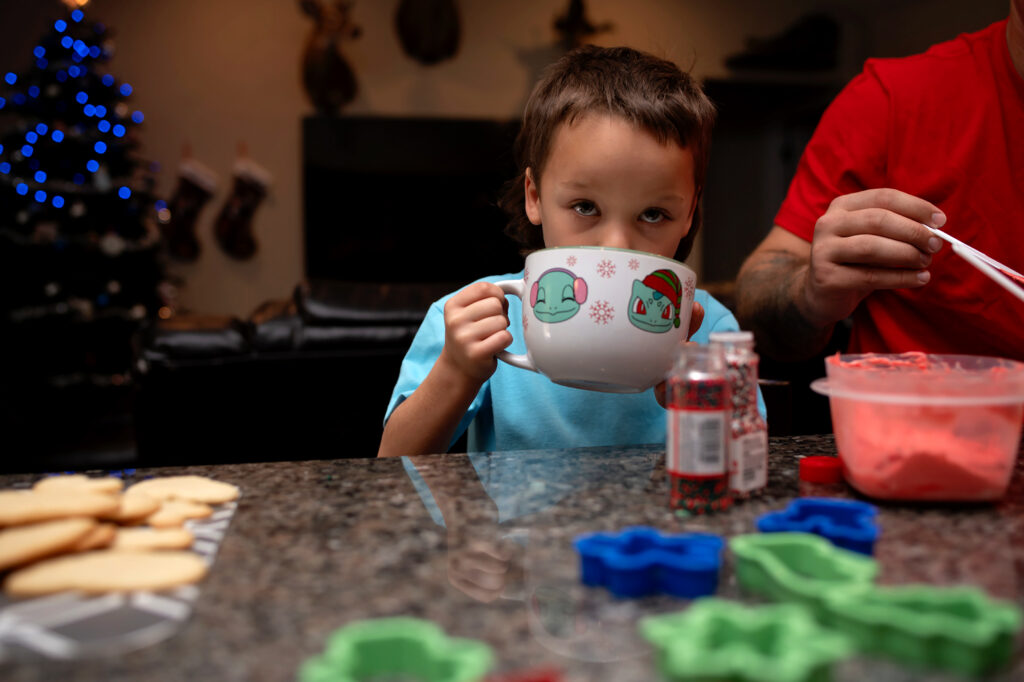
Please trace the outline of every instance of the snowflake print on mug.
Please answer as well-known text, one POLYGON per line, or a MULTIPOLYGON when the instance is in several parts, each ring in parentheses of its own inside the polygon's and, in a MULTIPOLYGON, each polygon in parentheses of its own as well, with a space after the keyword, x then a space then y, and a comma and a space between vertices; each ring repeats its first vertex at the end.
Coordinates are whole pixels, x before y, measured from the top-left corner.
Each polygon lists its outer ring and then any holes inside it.
POLYGON ((577 260, 576 256, 569 256, 566 260, 566 264, 571 267, 575 266, 577 262, 577 260))
POLYGON ((610 278, 615 274, 616 268, 615 264, 610 259, 604 259, 597 264, 597 271, 600 276, 606 278, 610 278))
POLYGON ((596 323, 606 325, 614 319, 614 308, 607 300, 599 300, 592 305, 589 311, 591 319, 596 323))
POLYGON ((638 258, 631 258, 628 262, 629 269, 635 271, 639 269, 640 265, 638 258))

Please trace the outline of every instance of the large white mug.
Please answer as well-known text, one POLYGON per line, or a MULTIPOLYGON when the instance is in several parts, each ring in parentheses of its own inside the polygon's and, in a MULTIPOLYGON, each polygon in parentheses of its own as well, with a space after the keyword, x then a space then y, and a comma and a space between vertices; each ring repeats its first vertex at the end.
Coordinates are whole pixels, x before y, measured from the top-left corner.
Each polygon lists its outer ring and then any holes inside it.
POLYGON ((527 255, 523 279, 501 281, 496 284, 507 293, 521 298, 526 355, 501 351, 498 358, 514 366, 541 373, 554 382, 566 386, 614 393, 634 393, 644 391, 665 379, 680 345, 686 342, 697 275, 680 261, 654 254, 623 249, 581 246, 542 249, 527 255))

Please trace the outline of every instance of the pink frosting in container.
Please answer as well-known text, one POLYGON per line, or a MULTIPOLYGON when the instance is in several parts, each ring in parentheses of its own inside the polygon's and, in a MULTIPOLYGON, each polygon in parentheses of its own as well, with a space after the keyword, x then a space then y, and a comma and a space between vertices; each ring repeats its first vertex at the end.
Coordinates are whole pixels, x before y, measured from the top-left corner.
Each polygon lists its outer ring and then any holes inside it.
POLYGON ((834 355, 825 360, 827 377, 811 383, 814 390, 829 396, 836 442, 847 481, 863 494, 880 499, 950 501, 983 501, 1000 499, 1006 491, 1018 451, 1024 419, 1024 363, 993 357, 907 353, 889 354, 834 355))

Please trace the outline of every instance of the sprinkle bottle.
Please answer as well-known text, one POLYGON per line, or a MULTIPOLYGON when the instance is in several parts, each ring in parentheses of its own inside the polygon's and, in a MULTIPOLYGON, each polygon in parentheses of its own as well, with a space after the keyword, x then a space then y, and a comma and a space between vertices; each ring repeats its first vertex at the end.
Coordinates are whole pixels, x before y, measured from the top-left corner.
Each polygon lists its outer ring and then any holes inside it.
POLYGON ((682 346, 666 381, 667 424, 666 467, 670 490, 669 501, 671 509, 699 513, 727 509, 731 504, 728 486, 727 443, 729 432, 730 396, 723 351, 720 347, 688 344, 682 346))
POLYGON ((728 464, 730 492, 733 498, 744 499, 766 485, 768 452, 767 425, 758 408, 757 396, 759 359, 754 350, 754 337, 752 332, 746 331, 714 332, 710 335, 710 345, 721 349, 725 358, 726 376, 730 387, 731 407, 728 443, 728 464))

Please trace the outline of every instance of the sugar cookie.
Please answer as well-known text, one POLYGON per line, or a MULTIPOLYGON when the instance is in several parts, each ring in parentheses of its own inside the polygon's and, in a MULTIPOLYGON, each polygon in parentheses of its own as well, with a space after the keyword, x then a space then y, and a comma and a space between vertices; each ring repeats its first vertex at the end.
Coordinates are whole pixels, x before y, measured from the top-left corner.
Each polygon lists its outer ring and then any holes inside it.
POLYGON ((191 551, 162 551, 154 552, 102 550, 47 559, 11 573, 3 584, 4 591, 13 596, 23 597, 44 595, 69 590, 79 590, 90 593, 113 591, 160 590, 197 582, 206 574, 208 564, 200 557, 191 551))
POLYGON ((92 530, 69 547, 68 551, 73 552, 81 552, 104 548, 110 546, 116 537, 117 531, 116 525, 112 523, 98 523, 92 530))
POLYGON ((184 475, 153 478, 144 480, 129 487, 126 494, 143 493, 159 499, 178 499, 189 500, 211 504, 218 504, 236 499, 239 495, 239 489, 234 485, 209 478, 195 475, 184 475))
POLYGON ((112 476, 92 478, 82 474, 61 475, 50 476, 37 481, 33 486, 33 490, 40 491, 56 491, 61 492, 70 490, 106 494, 119 494, 123 488, 123 480, 112 476))
POLYGON ((69 517, 94 517, 111 513, 117 510, 120 505, 116 496, 99 493, 69 490, 65 491, 5 490, 0 492, 0 526, 8 526, 69 517))
POLYGON ((98 525, 95 520, 86 518, 69 518, 13 527, 0 531, 0 571, 16 566, 59 552, 66 551, 82 538, 88 535, 98 525))
POLYGON ((151 550, 184 549, 189 548, 195 539, 193 533, 187 529, 179 527, 152 528, 144 527, 118 529, 112 546, 113 550, 151 550))
POLYGON ((118 495, 120 506, 116 512, 101 516, 106 520, 127 524, 141 520, 157 511, 161 505, 161 501, 143 493, 118 495))
POLYGON ((155 528, 161 528, 181 526, 189 518, 205 518, 212 515, 212 508, 205 504, 188 500, 169 499, 163 501, 159 509, 145 519, 145 523, 155 528))

